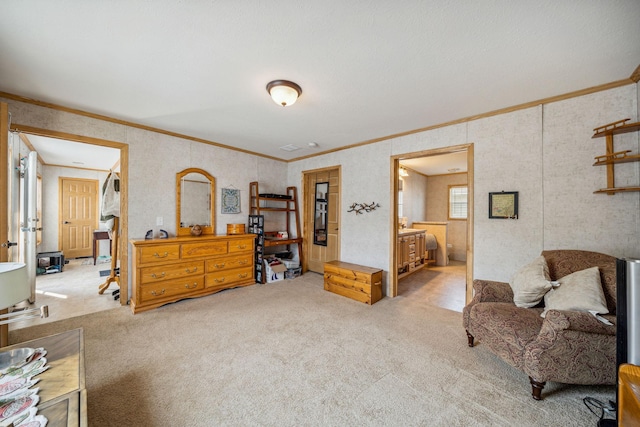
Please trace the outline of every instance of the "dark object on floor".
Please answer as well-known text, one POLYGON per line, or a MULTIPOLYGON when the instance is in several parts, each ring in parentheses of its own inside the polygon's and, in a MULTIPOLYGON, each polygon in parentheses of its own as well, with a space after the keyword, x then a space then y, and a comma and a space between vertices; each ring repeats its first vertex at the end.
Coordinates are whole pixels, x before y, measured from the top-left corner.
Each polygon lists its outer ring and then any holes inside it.
POLYGON ((120 290, 118 289, 112 292, 112 296, 114 300, 115 301, 119 300, 120 296, 120 290))
MULTIPOLYGON (((103 270, 99 272, 100 277, 106 277, 110 275, 111 274, 111 270, 103 270)), ((115 272, 118 277, 119 275, 119 268, 116 268, 115 272)))
POLYGON ((62 251, 55 251, 53 252, 43 252, 37 254, 37 267, 36 274, 44 274, 61 272, 63 271, 63 267, 68 261, 66 262, 62 251))

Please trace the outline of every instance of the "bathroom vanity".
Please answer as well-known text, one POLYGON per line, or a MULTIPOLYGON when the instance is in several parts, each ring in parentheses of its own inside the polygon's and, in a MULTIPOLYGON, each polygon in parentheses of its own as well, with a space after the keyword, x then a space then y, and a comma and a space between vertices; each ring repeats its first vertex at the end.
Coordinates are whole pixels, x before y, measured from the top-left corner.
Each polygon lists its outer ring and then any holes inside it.
POLYGON ((435 251, 435 265, 440 266, 444 266, 448 265, 447 248, 448 222, 419 221, 412 223, 412 228, 417 229, 426 230, 426 233, 435 235, 437 243, 437 248, 435 251))
POLYGON ((425 266, 425 231, 418 229, 400 229, 398 232, 397 240, 398 280, 419 270, 425 266))

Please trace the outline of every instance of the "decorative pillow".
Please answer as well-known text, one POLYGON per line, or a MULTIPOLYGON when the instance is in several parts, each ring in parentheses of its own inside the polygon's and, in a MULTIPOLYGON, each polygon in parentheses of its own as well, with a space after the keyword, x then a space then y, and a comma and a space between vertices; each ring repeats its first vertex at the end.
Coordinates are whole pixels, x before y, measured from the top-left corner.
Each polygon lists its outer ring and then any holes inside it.
POLYGON ((609 312, 607 308, 605 296, 603 291, 598 267, 594 267, 572 273, 562 278, 555 283, 553 289, 544 296, 545 308, 541 316, 545 317, 547 311, 553 309, 562 310, 585 311, 593 310, 600 314, 606 314, 609 312))
POLYGON ((514 302, 516 306, 525 308, 532 307, 540 303, 546 293, 550 290, 552 286, 549 275, 549 270, 544 256, 539 256, 529 264, 523 267, 515 274, 510 283, 512 289, 514 294, 514 302))

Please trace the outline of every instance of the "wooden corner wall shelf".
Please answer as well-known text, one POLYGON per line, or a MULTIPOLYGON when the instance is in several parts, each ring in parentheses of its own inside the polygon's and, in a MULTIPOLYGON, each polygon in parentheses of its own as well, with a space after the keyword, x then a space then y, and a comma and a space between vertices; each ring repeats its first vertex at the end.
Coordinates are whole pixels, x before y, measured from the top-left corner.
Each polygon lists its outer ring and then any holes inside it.
POLYGON ((606 137, 606 151, 604 155, 594 157, 596 161, 592 166, 607 166, 607 187, 593 192, 597 194, 605 193, 611 195, 620 192, 635 192, 640 191, 640 186, 620 187, 615 187, 615 164, 640 161, 640 154, 629 154, 632 150, 614 151, 613 136, 619 134, 640 131, 640 122, 630 123, 626 123, 631 119, 627 118, 595 128, 593 138, 606 137))

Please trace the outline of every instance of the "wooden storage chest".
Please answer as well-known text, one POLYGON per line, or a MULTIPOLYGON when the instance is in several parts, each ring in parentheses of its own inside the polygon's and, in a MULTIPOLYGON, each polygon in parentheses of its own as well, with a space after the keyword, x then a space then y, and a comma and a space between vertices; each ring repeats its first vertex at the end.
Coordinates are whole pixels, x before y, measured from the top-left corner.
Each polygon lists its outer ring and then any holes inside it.
POLYGON ((338 261, 332 261, 324 264, 324 286, 325 290, 371 305, 378 301, 382 298, 382 270, 380 269, 369 267, 338 261))

